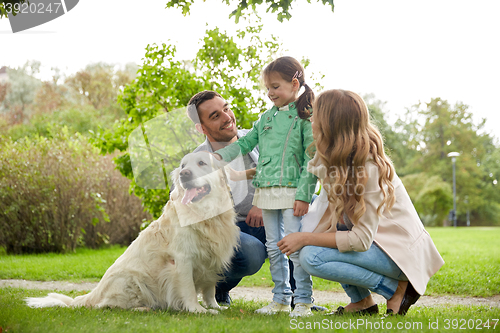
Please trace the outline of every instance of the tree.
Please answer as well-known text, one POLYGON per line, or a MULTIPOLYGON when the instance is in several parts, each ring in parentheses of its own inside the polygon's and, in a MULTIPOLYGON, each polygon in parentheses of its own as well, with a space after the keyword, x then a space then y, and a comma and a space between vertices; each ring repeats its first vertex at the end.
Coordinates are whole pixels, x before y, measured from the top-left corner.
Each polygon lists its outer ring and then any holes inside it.
POLYGON ((456 163, 457 170, 456 174, 458 218, 463 223, 468 209, 475 218, 473 223, 497 223, 500 212, 498 205, 499 193, 494 181, 500 165, 497 161, 499 155, 498 150, 490 136, 484 132, 484 120, 477 124, 473 122, 472 115, 468 110, 468 106, 462 103, 458 103, 452 107, 448 102, 439 98, 434 98, 428 103, 413 106, 409 111, 408 117, 414 119, 405 126, 409 134, 408 146, 418 152, 411 161, 415 172, 423 172, 427 175, 437 175, 448 184, 452 184, 452 165, 450 159, 446 156, 450 152, 457 152, 461 154, 456 163))
POLYGON ((2 17, 7 17, 8 12, 12 11, 15 16, 17 12, 19 12, 19 7, 13 5, 18 4, 26 3, 28 1, 26 0, 4 0, 0 2, 0 19, 4 18, 2 17))
POLYGON ((22 123, 27 120, 31 113, 31 107, 34 100, 37 89, 41 86, 41 81, 34 76, 39 73, 40 66, 40 62, 36 61, 28 62, 21 67, 14 69, 8 69, 9 81, 8 88, 2 103, 0 106, 0 110, 9 113, 11 119, 11 123, 22 123))
POLYGON ((9 87, 9 83, 7 82, 3 83, 0 83, 0 106, 2 105, 6 97, 9 87))
POLYGON ((146 209, 156 218, 160 216, 163 207, 169 196, 169 185, 161 181, 168 173, 168 169, 174 161, 197 146, 194 127, 185 114, 176 110, 182 110, 193 95, 202 90, 211 89, 217 90, 231 105, 240 125, 249 126, 265 108, 263 101, 255 92, 259 85, 259 76, 263 65, 278 51, 279 46, 275 39, 264 40, 259 36, 262 26, 240 29, 235 36, 230 36, 218 29, 208 30, 195 60, 189 61, 180 61, 175 59, 176 49, 173 45, 148 45, 136 79, 125 87, 118 100, 128 116, 111 129, 102 128, 94 134, 93 141, 100 148, 102 153, 110 153, 118 150, 123 153, 114 160, 119 171, 128 178, 132 180, 130 190, 141 198, 146 209), (140 140, 137 144, 143 151, 149 165, 143 166, 133 164, 134 155, 130 156, 129 145, 131 133, 133 139, 140 140), (138 186, 138 182, 153 177, 158 178, 156 188, 138 186), (162 124, 165 126, 160 135, 153 131, 162 124), (134 169, 142 172, 138 176, 134 169))
POLYGON ((118 92, 129 82, 135 77, 127 69, 123 70, 115 70, 113 64, 99 63, 95 63, 86 66, 84 70, 80 71, 66 79, 65 83, 69 86, 78 97, 86 103, 91 104, 95 109, 99 109, 116 101, 118 92))
POLYGON ((369 110, 372 123, 377 126, 384 139, 384 145, 386 154, 390 157, 393 162, 397 172, 401 176, 406 175, 405 170, 406 162, 415 153, 405 145, 405 134, 398 132, 386 121, 385 116, 387 112, 384 108, 386 103, 376 98, 374 94, 365 94, 363 97, 369 110))
POLYGON ((453 206, 452 190, 450 184, 446 183, 437 175, 432 176, 425 173, 416 173, 401 178, 422 221, 427 226, 441 226, 449 211, 453 206))
POLYGON ((51 68, 54 73, 51 81, 43 81, 41 85, 37 91, 35 95, 33 108, 34 114, 50 114, 59 109, 64 105, 68 103, 68 87, 64 85, 59 84, 60 76, 60 70, 57 68, 51 68))
MULTIPOLYGON (((236 4, 236 9, 230 14, 230 18, 234 17, 237 24, 239 20, 246 12, 256 11, 256 7, 264 4, 268 6, 266 12, 277 13, 277 19, 282 23, 284 19, 289 20, 292 16, 290 13, 294 0, 239 0, 236 4)), ((195 0, 169 0, 166 5, 167 8, 174 7, 181 8, 184 15, 190 14, 191 5, 195 3, 195 0)), ((334 4, 333 0, 320 0, 324 5, 329 4, 333 12, 334 8, 334 4)), ((222 0, 222 2, 228 5, 235 2, 228 0, 222 0)), ((307 0, 309 4, 312 0, 307 0)))

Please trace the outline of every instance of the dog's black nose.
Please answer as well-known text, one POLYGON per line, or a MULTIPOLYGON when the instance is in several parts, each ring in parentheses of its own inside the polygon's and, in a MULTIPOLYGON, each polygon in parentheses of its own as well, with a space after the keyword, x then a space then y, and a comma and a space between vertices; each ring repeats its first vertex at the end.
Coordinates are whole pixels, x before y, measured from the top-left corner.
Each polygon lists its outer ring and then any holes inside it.
POLYGON ((187 180, 185 179, 190 179, 192 176, 192 172, 190 170, 186 169, 180 172, 180 176, 181 178, 187 180))

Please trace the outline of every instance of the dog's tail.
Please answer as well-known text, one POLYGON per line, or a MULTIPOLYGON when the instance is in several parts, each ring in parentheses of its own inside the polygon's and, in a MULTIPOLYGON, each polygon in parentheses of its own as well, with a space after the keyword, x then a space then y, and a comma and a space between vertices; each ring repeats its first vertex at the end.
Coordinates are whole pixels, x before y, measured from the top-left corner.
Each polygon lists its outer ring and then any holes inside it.
POLYGON ((65 295, 54 293, 49 293, 48 296, 40 298, 26 298, 25 300, 28 306, 35 308, 49 307, 60 306, 67 307, 73 302, 73 298, 65 295))

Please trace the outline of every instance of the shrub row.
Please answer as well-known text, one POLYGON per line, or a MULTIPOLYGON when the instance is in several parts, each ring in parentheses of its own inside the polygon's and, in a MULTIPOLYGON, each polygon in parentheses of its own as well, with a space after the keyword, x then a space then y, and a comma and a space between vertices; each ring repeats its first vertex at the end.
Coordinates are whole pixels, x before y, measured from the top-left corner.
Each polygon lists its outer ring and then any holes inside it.
POLYGON ((138 235, 142 221, 151 218, 143 209, 140 199, 128 193, 129 181, 116 170, 111 157, 99 155, 98 151, 88 143, 87 139, 80 135, 69 135, 67 130, 64 129, 49 139, 44 137, 26 138, 16 142, 0 136, 0 244, 10 253, 64 252, 74 250, 76 246, 98 247, 106 243, 127 245, 138 235))

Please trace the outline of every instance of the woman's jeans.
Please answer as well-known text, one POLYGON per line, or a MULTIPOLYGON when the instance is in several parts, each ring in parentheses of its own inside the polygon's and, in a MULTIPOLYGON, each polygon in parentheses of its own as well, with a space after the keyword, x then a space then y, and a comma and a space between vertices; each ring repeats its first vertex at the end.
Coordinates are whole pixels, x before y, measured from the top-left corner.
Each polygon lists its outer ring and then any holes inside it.
POLYGON ((293 276, 296 284, 296 290, 292 293, 289 281, 289 266, 287 257, 278 248, 277 243, 285 236, 291 233, 298 232, 301 226, 301 217, 293 216, 293 209, 283 209, 269 210, 263 209, 262 211, 267 243, 266 244, 272 278, 275 286, 272 292, 274 293, 273 301, 282 304, 290 304, 293 295, 295 304, 300 303, 312 304, 312 280, 310 276, 301 266, 299 260, 299 251, 290 255, 294 268, 293 276))
POLYGON ((380 295, 389 300, 395 292, 398 285, 398 281, 407 281, 406 276, 388 255, 373 242, 371 246, 366 252, 341 252, 337 249, 312 246, 305 246, 300 252, 300 262, 304 270, 314 276, 341 283, 345 291, 350 298, 352 303, 356 303, 369 296, 371 291, 380 295))

